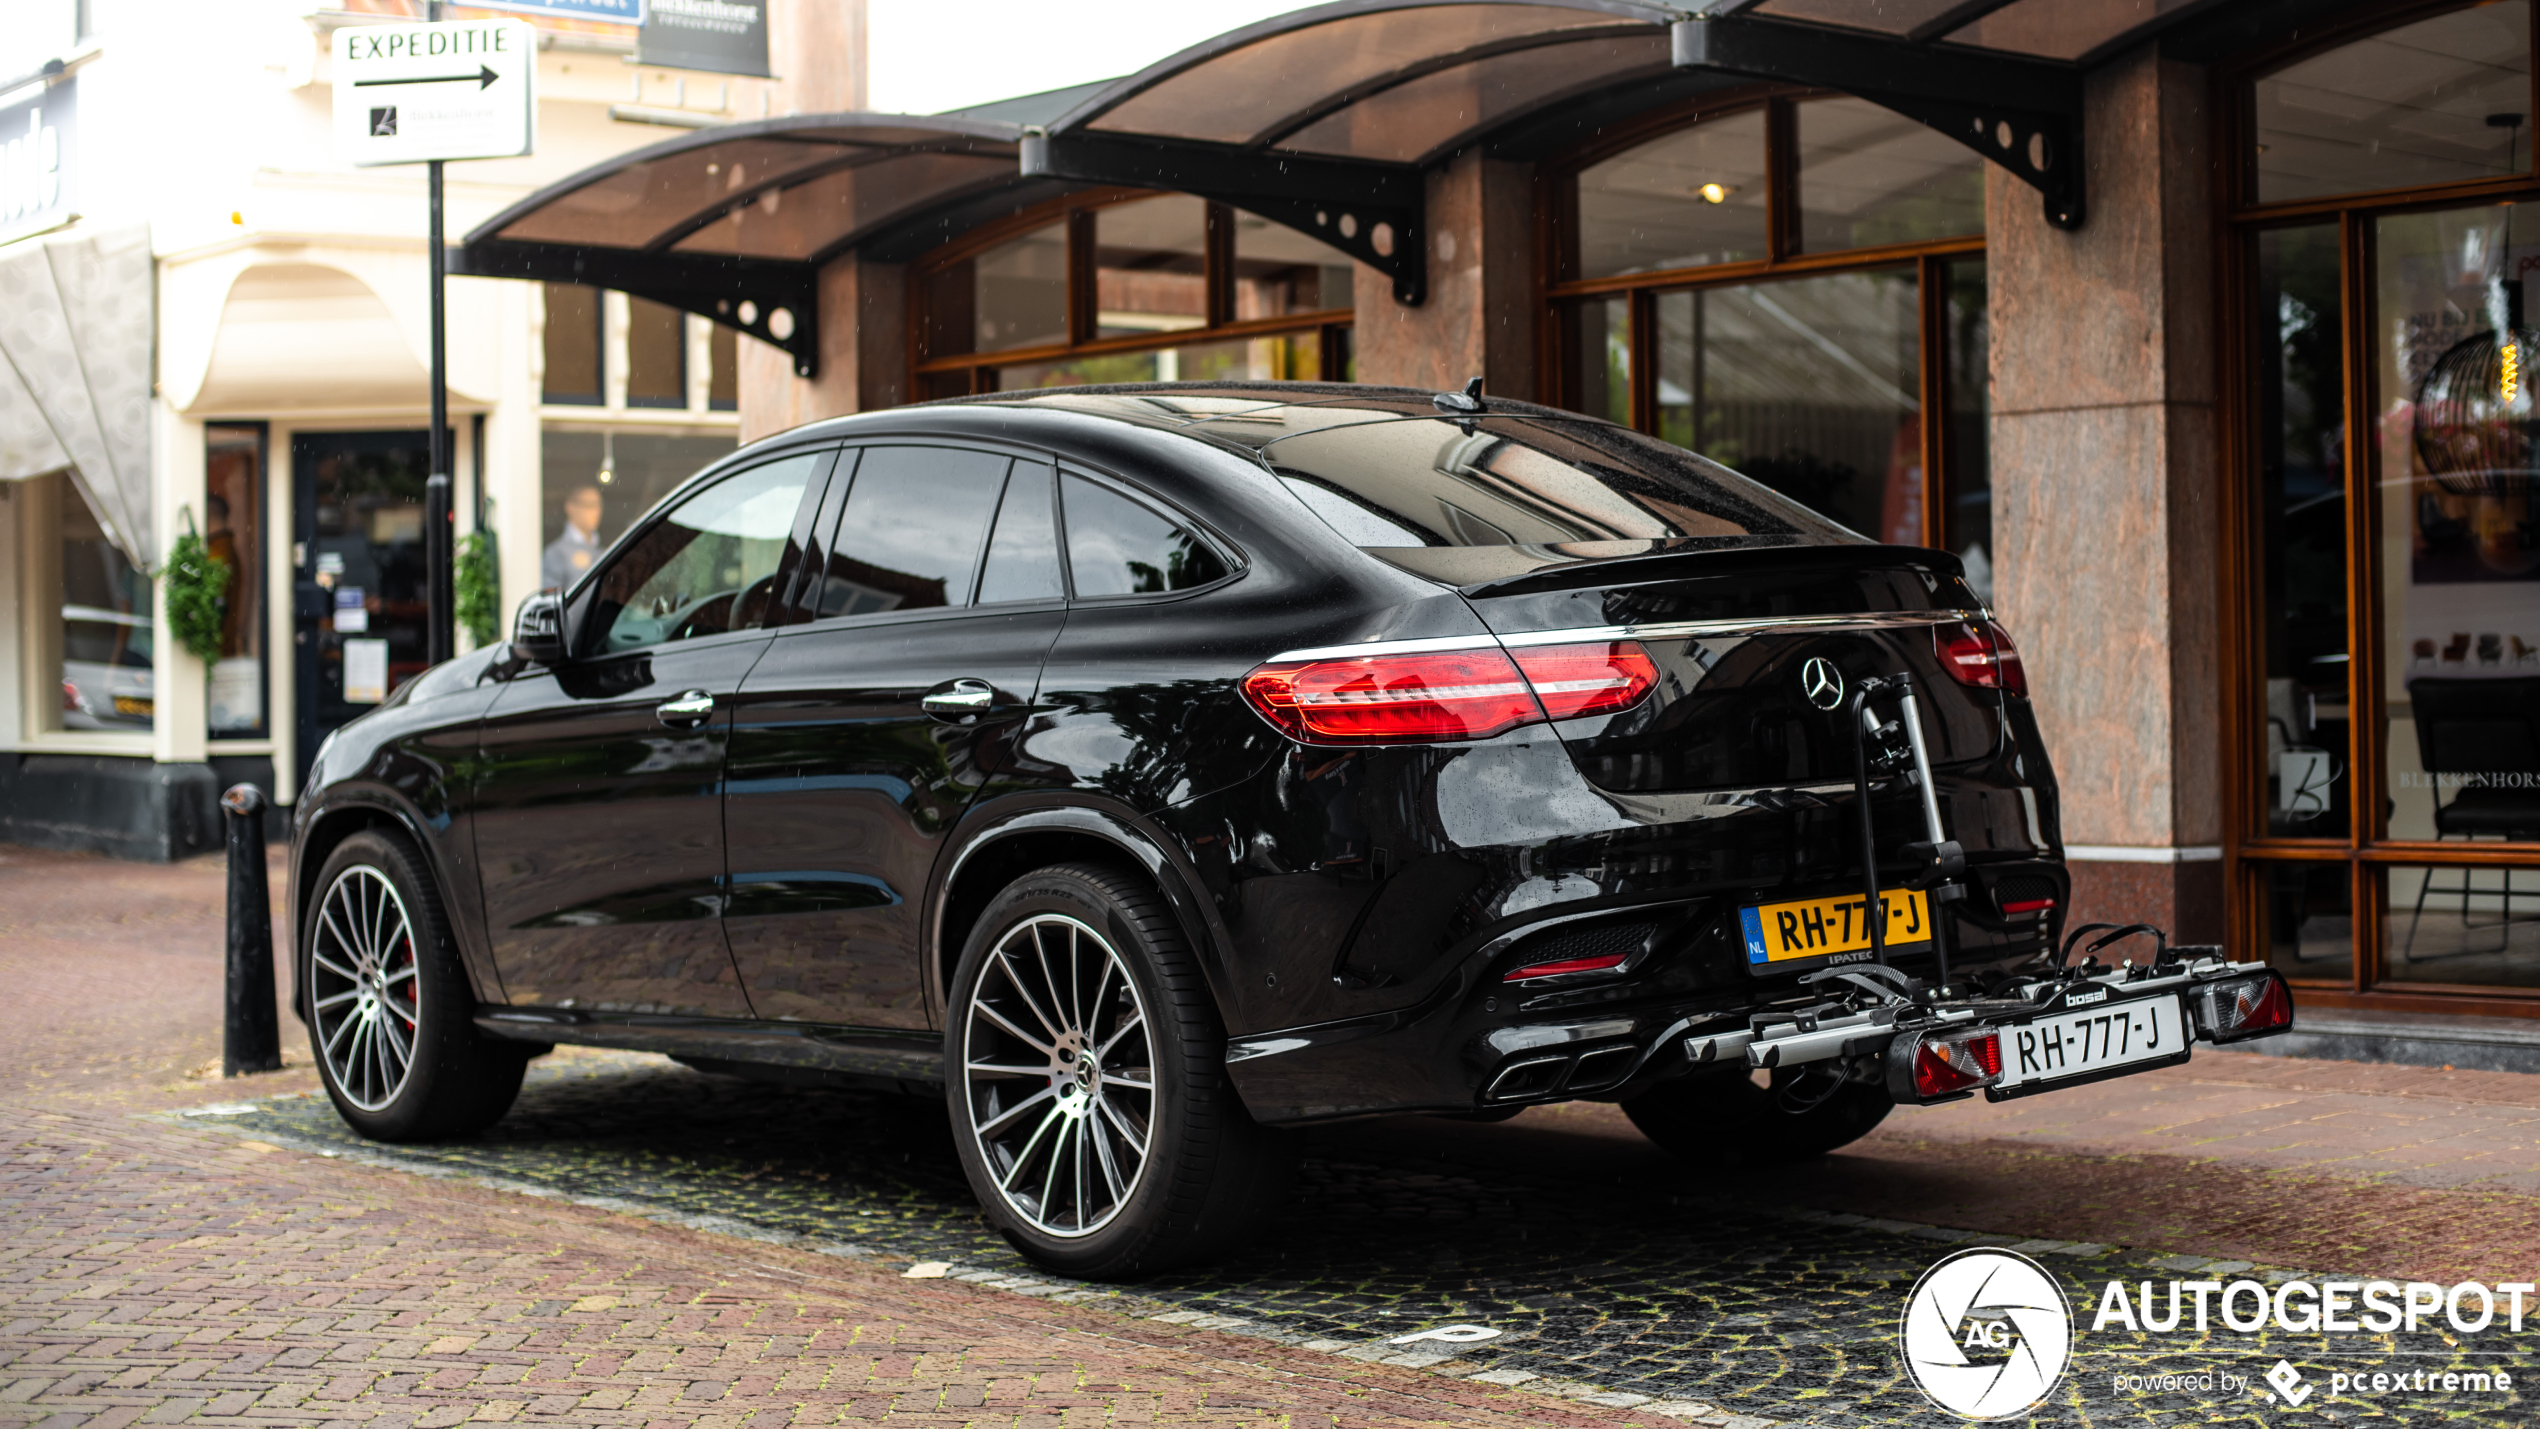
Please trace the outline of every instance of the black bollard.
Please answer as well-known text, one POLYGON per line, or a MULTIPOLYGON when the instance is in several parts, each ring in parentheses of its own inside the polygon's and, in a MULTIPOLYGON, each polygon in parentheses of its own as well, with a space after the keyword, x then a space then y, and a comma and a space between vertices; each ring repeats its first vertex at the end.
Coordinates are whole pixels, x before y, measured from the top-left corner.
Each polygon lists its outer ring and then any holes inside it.
POLYGON ((275 1003, 275 986, 263 816, 268 804, 264 793, 251 784, 239 784, 226 791, 220 801, 225 812, 227 860, 227 960, 223 1076, 278 1070, 282 1066, 275 1003))

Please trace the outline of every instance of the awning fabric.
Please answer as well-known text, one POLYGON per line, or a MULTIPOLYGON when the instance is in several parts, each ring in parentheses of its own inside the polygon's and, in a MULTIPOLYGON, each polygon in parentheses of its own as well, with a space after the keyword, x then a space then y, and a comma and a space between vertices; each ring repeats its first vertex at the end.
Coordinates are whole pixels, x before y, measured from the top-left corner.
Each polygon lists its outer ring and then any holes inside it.
POLYGON ((22 480, 66 470, 116 546, 139 570, 156 570, 150 494, 150 409, 154 330, 154 267, 146 225, 97 232, 77 231, 0 248, 0 480, 22 480))
POLYGON ((1025 181, 1015 160, 1018 125, 969 118, 840 113, 790 117, 711 127, 634 151, 571 176, 515 204, 468 234, 454 272, 583 283, 619 289, 694 311, 788 350, 806 376, 817 354, 814 274, 820 265, 851 248, 875 246, 966 209, 968 222, 1035 199, 1050 186, 1025 181))

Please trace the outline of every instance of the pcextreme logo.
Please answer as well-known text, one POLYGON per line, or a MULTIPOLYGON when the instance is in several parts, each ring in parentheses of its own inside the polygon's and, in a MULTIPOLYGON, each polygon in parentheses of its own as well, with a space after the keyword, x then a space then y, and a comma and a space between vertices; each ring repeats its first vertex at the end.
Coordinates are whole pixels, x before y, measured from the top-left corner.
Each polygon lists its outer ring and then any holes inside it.
POLYGON ((2036 1262, 2010 1251, 1973 1248, 1944 1258, 1923 1275, 1908 1298, 1902 1327, 1907 1369, 1918 1388, 1938 1409, 1969 1420, 1994 1420, 2022 1414, 2044 1400, 2059 1382, 2071 1357, 2072 1319, 2069 1305, 2057 1281, 2036 1262))

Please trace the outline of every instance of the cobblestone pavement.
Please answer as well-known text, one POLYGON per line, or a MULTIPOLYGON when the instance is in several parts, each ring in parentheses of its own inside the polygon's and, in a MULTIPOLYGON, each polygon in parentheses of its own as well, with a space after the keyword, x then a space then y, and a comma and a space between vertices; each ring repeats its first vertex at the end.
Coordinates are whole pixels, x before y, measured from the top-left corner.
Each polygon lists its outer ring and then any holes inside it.
MULTIPOLYGON (((1943 1423, 1898 1376, 1895 1325, 1907 1288, 1956 1243, 2022 1246, 2058 1274, 2085 1330, 2105 1281, 2331 1272, 2445 1280, 2533 1280, 2540 1203, 2520 1191, 2540 1101, 2533 1079, 2204 1054, 2192 1066, 2020 1103, 1903 1112, 1861 1146, 1814 1166, 1734 1183, 1664 1159, 1606 1106, 1547 1108, 1498 1126, 1415 1118, 1314 1132, 1304 1182, 1284 1221, 1222 1266, 1130 1287, 1079 1287, 1036 1277, 984 1229, 964 1189, 936 1103, 709 1078, 652 1058, 566 1050, 540 1063, 514 1116, 473 1144, 389 1149, 351 1139, 301 1071, 225 1084, 182 1077, 216 1041, 218 922, 180 905, 218 897, 217 863, 149 871, 0 849, 0 983, 36 992, 0 1004, 0 1422, 458 1422, 469 1415, 598 1424, 1257 1422, 1649 1423, 1654 1409, 1707 1422, 1943 1423), (1453 1322, 1503 1331, 1474 1346, 1392 1340, 1453 1322)), ((2529 1393, 2416 1401, 2329 1395, 2331 1369, 2531 1368, 2519 1335, 2368 1337, 2329 1364, 2318 1337, 2216 1333, 2087 1334, 2044 1422, 2087 1424, 2270 1422, 2280 1418, 2530 1424, 2529 1393), (2253 1390, 2117 1393, 2115 1373, 2259 1375, 2282 1356, 2307 1375, 2318 1396, 2285 1411, 2253 1390)))

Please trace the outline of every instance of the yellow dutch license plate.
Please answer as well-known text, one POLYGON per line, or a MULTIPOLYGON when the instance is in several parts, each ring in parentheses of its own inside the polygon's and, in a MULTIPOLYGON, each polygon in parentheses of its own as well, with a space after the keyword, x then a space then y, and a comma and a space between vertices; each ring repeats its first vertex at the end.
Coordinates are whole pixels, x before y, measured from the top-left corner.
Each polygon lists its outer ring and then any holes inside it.
MULTIPOLYGON (((1822 959, 1845 960, 1847 954, 1865 954, 1870 947, 1869 926, 1863 915, 1864 899, 1859 893, 1797 900, 1742 909, 1743 933, 1751 969, 1796 961, 1822 959)), ((1931 941, 1928 899, 1922 890, 1894 889, 1880 894, 1886 918, 1884 941, 1890 951, 1931 941)))
POLYGON ((133 716, 151 716, 154 710, 154 700, 120 695, 113 698, 113 708, 117 714, 133 716))

